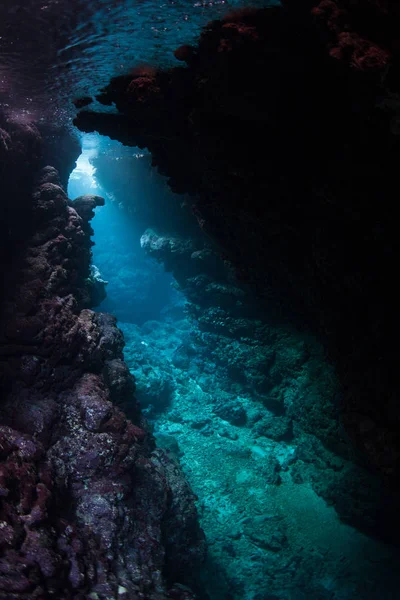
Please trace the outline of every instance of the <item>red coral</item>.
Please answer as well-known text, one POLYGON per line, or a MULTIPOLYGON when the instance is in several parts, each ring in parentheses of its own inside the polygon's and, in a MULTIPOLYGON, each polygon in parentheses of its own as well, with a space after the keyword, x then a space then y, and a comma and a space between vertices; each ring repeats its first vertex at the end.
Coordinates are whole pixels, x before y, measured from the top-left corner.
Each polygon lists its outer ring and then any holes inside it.
POLYGON ((397 41, 392 39, 389 30, 384 35, 382 27, 389 28, 392 15, 388 12, 394 6, 389 2, 375 2, 351 3, 345 0, 323 0, 311 12, 322 23, 331 34, 330 47, 330 55, 337 59, 345 61, 352 67, 360 71, 372 73, 383 71, 391 60, 393 47, 397 41))
POLYGON ((135 77, 129 85, 127 90, 128 96, 131 102, 137 102, 143 104, 158 102, 161 90, 154 76, 144 75, 143 76, 135 77))
POLYGON ((174 55, 177 60, 182 61, 188 63, 190 63, 195 55, 195 49, 193 46, 189 45, 186 44, 181 46, 174 51, 174 55))
POLYGON ((391 57, 390 53, 377 45, 364 40, 357 33, 344 32, 338 34, 338 46, 332 48, 329 54, 335 58, 349 60, 351 66, 363 71, 382 71, 389 62, 391 57))

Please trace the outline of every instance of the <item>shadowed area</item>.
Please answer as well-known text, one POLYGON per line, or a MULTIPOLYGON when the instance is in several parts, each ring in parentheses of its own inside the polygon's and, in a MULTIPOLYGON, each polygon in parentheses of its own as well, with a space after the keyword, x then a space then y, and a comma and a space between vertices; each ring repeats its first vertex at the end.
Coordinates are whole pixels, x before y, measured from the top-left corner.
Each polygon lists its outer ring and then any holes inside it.
POLYGON ((70 178, 69 189, 71 195, 100 189, 107 199, 105 207, 97 208, 93 258, 101 279, 107 279, 107 298, 99 307, 111 307, 125 336, 124 358, 136 383, 136 396, 160 447, 180 463, 196 495, 200 521, 208 542, 208 557, 202 571, 203 586, 212 600, 268 597, 283 598, 380 598, 384 587, 387 598, 396 598, 399 581, 394 567, 399 553, 390 545, 397 542, 397 510, 394 499, 382 487, 379 478, 369 473, 363 456, 355 451, 339 420, 343 394, 336 370, 316 337, 283 321, 271 307, 268 311, 247 285, 238 283, 231 268, 218 256, 218 247, 198 228, 190 207, 190 197, 171 194, 164 178, 151 167, 147 151, 127 147, 95 134, 82 137, 83 152, 70 178), (373 562, 374 577, 368 576, 373 562))
POLYGON ((398 319, 399 294, 396 277, 400 257, 396 192, 400 146, 400 10, 396 0, 287 0, 269 6, 227 2, 106 0, 11 3, 7 0, 0 7, 0 433, 0 600, 397 600, 399 596, 399 499, 400 449, 398 319))

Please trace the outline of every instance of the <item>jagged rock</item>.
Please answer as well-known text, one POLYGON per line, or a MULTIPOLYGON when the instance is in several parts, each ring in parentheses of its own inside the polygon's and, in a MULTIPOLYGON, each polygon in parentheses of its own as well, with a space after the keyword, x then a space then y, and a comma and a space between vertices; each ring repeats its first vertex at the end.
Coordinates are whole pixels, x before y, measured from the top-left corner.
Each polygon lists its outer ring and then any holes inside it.
POLYGON ((244 408, 241 404, 239 400, 234 401, 218 403, 214 409, 215 414, 234 425, 244 425, 247 420, 247 416, 246 412, 244 408))
POLYGON ((95 217, 94 209, 99 206, 104 206, 105 202, 104 198, 96 195, 91 195, 87 194, 74 199, 71 203, 73 207, 82 218, 86 223, 95 217))
POLYGON ((35 229, 20 247, 18 267, 12 274, 13 285, 7 288, 0 321, 1 454, 0 458, 1 532, 0 597, 16 600, 54 595, 61 599, 120 597, 135 598, 140 593, 149 598, 167 600, 170 586, 176 598, 193 598, 192 592, 177 588, 175 576, 188 585, 194 580, 190 575, 204 559, 205 547, 204 535, 199 527, 193 496, 178 467, 159 451, 153 455, 153 443, 133 396, 134 384, 122 356, 124 341, 113 316, 89 310, 88 280, 91 252, 89 220, 100 200, 96 197, 82 198, 76 204, 80 215, 68 201, 53 168, 35 174, 39 185, 31 195, 30 210, 35 229), (130 414, 136 421, 130 422, 114 402, 131 405, 130 414), (171 566, 168 582, 163 575, 167 563, 171 566))
POLYGON ((292 436, 292 427, 291 420, 284 416, 275 416, 272 414, 264 417, 259 421, 256 424, 253 429, 256 436, 265 436, 275 440, 290 440, 292 436))
POLYGON ((159 261, 162 261, 165 265, 166 270, 172 270, 172 264, 175 266, 178 259, 185 259, 193 253, 194 249, 193 241, 190 239, 185 239, 164 235, 160 235, 151 230, 147 230, 141 237, 140 241, 141 247, 145 249, 149 255, 159 261), (171 255, 174 259, 172 263, 170 257, 171 255))

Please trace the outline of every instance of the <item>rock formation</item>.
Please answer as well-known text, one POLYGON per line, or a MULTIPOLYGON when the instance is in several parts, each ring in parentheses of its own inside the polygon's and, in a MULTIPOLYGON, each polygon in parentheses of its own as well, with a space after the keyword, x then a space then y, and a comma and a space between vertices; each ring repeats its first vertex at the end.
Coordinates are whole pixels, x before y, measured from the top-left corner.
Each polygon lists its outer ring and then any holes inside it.
POLYGON ((398 90, 399 47, 396 38, 400 15, 395 1, 348 2, 344 0, 292 2, 288 0, 283 8, 238 11, 206 25, 196 47, 179 48, 174 55, 187 65, 160 72, 154 69, 113 79, 96 99, 107 105, 115 104, 118 114, 97 114, 86 109, 74 121, 82 131, 98 131, 129 145, 149 148, 160 172, 168 176, 172 190, 193 195, 194 211, 201 227, 220 245, 222 256, 234 266, 238 279, 250 285, 264 303, 265 312, 272 307, 285 319, 310 328, 320 336, 337 368, 343 389, 341 419, 356 446, 388 481, 394 483, 398 478, 400 452, 397 362, 398 329, 397 318, 399 299, 395 281, 399 252, 394 194, 397 185, 399 101, 398 90))
POLYGON ((2 205, 11 209, 2 223, 6 236, 2 241, 8 261, 3 276, 3 297, 0 322, 0 381, 2 400, 0 407, 0 546, 0 597, 9 600, 37 600, 52 597, 63 599, 189 599, 195 597, 186 585, 196 584, 196 570, 205 556, 205 538, 198 524, 193 495, 178 466, 160 450, 156 449, 134 399, 134 382, 123 360, 123 337, 111 315, 92 312, 90 277, 90 220, 103 199, 96 196, 81 197, 76 204, 69 202, 54 167, 41 168, 41 139, 36 128, 2 122, 2 165, 11 165, 2 174, 2 205), (120 409, 129 407, 130 421, 120 409))

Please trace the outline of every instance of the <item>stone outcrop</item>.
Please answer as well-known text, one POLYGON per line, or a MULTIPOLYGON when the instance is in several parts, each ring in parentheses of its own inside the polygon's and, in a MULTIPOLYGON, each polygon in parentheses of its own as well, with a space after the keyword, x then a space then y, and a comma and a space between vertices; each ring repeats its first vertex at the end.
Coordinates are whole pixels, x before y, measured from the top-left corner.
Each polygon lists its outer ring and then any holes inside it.
MULTIPOLYGON (((74 204, 69 202, 53 166, 38 172, 34 156, 31 163, 20 161, 27 173, 21 173, 22 185, 19 196, 18 181, 11 178, 11 187, 3 187, 4 203, 22 200, 20 219, 30 222, 24 239, 20 235, 9 236, 9 257, 16 243, 20 245, 4 276, 5 289, 0 322, 0 381, 2 401, 0 407, 0 541, 2 553, 0 564, 0 599, 29 600, 52 597, 63 599, 189 599, 194 597, 186 585, 196 584, 195 571, 204 558, 205 548, 204 536, 198 524, 193 495, 178 466, 161 451, 156 449, 133 396, 134 382, 123 360, 123 338, 112 315, 92 312, 91 288, 88 283, 91 251, 89 222, 95 206, 103 203, 100 197, 82 197, 74 204), (117 405, 130 408, 131 422, 117 405)), ((5 148, 19 148, 22 155, 30 152, 25 137, 39 146, 41 140, 34 127, 1 133, 5 148), (18 147, 19 136, 25 141, 18 147)), ((18 226, 16 209, 10 216, 10 225, 18 226)))
POLYGON ((78 136, 73 132, 71 127, 52 124, 48 123, 39 123, 38 128, 43 141, 43 153, 42 162, 46 165, 51 164, 58 171, 62 187, 67 190, 69 177, 81 152, 81 147, 78 136))
MULTIPOLYGON (((316 493, 332 504, 341 518, 352 525, 380 538, 393 540, 396 536, 397 512, 395 499, 381 487, 379 478, 367 472, 364 457, 355 450, 339 421, 342 392, 334 367, 315 337, 281 322, 273 312, 266 313, 262 304, 251 292, 251 287, 238 284, 231 269, 227 268, 215 249, 205 236, 202 241, 176 235, 160 234, 149 228, 141 237, 141 244, 152 258, 164 264, 173 274, 179 289, 185 296, 185 312, 191 323, 190 330, 180 334, 183 338, 171 355, 168 351, 162 356, 153 338, 176 339, 167 329, 175 325, 170 318, 164 326, 150 321, 143 329, 144 334, 153 332, 144 353, 140 351, 140 344, 131 343, 126 350, 127 360, 137 381, 140 401, 150 413, 174 415, 174 405, 187 391, 177 391, 187 375, 199 385, 199 398, 192 398, 194 415, 197 406, 207 414, 207 404, 212 404, 212 414, 233 425, 251 430, 255 438, 267 438, 296 448, 289 471, 296 483, 309 483, 316 493), (243 405, 250 400, 258 405, 257 417, 247 417, 243 405), (206 395, 212 389, 212 402, 206 395), (153 347, 154 357, 149 362, 153 347)), ((217 435, 210 421, 206 416, 194 426, 207 436, 217 435)), ((179 321, 175 326, 179 332, 179 321)))
POLYGON ((398 336, 397 317, 399 299, 394 280, 399 254, 394 193, 397 184, 399 99, 397 89, 399 52, 396 34, 400 19, 395 2, 337 2, 286 2, 285 9, 240 10, 205 26, 197 47, 181 47, 174 55, 187 65, 164 71, 150 70, 113 79, 96 99, 108 106, 114 102, 119 114, 97 114, 85 109, 74 121, 82 131, 99 131, 129 145, 149 148, 161 173, 167 175, 173 191, 191 194, 199 224, 220 245, 222 256, 233 264, 238 278, 249 284, 263 301, 267 311, 272 307, 285 318, 312 329, 321 337, 337 367, 344 393, 340 416, 350 436, 372 466, 391 481, 396 481, 400 465, 397 359, 398 336))

